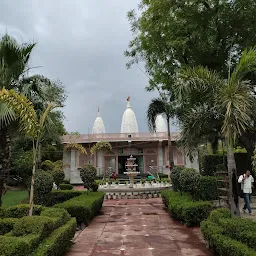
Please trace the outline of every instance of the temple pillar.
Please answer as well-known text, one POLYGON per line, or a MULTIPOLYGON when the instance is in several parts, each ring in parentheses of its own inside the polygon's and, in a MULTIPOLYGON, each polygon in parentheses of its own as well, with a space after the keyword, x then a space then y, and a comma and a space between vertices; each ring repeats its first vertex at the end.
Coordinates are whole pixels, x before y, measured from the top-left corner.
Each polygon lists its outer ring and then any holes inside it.
POLYGON ((70 183, 73 184, 83 184, 83 180, 82 182, 80 175, 80 171, 77 169, 76 164, 76 151, 75 149, 71 149, 70 160, 70 183))
POLYGON ((162 141, 159 141, 158 146, 158 172, 161 172, 162 174, 164 167, 164 153, 162 143, 162 141))
POLYGON ((99 150, 98 152, 97 150, 97 164, 96 162, 97 170, 97 175, 103 175, 104 173, 104 169, 103 171, 104 165, 104 152, 103 150, 99 150))

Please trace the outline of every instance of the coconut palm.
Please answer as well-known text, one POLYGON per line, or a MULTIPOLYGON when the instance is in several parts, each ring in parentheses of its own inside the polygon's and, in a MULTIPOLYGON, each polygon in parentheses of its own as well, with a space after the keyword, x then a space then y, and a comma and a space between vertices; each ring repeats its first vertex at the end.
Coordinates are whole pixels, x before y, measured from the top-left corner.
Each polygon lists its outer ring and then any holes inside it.
POLYGON ((233 71, 228 73, 228 78, 223 78, 216 72, 203 67, 187 68, 181 70, 180 75, 182 82, 177 85, 177 94, 181 103, 185 101, 186 106, 184 107, 185 111, 181 120, 182 138, 189 145, 192 140, 198 141, 203 140, 214 133, 218 134, 225 139, 227 150, 229 185, 229 195, 231 206, 232 214, 239 214, 239 210, 234 202, 232 192, 232 176, 233 170, 237 170, 234 155, 234 145, 238 136, 239 136, 250 127, 254 110, 256 105, 256 101, 254 91, 254 85, 249 81, 245 79, 247 74, 256 70, 256 48, 251 48, 243 52, 241 57, 233 71), (194 95, 199 95, 198 99, 192 99, 194 95))
POLYGON ((175 115, 175 110, 174 103, 172 99, 169 95, 162 93, 161 93, 159 98, 156 98, 152 99, 148 107, 147 114, 148 127, 151 132, 155 132, 156 130, 156 119, 159 114, 163 115, 167 122, 168 136, 168 155, 169 159, 170 171, 171 171, 174 165, 173 153, 171 137, 170 127, 171 117, 172 119, 175 115))

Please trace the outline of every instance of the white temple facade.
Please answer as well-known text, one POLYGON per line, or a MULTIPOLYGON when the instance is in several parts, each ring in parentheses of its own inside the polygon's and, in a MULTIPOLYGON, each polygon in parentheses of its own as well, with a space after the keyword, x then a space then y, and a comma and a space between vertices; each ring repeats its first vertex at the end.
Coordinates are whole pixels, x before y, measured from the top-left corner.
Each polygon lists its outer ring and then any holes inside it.
MULTIPOLYGON (((87 152, 87 155, 81 154, 76 150, 64 151, 63 158, 63 163, 68 167, 65 167, 65 179, 70 180, 71 184, 82 184, 79 168, 89 163, 94 165, 97 169, 97 174, 99 176, 114 172, 118 174, 123 174, 125 171, 125 162, 130 155, 136 156, 137 170, 140 174, 151 172, 159 172, 169 174, 168 147, 168 133, 167 124, 163 115, 158 115, 156 119, 156 130, 154 133, 146 132, 139 132, 136 116, 131 106, 130 97, 127 98, 126 107, 121 119, 121 128, 120 133, 106 133, 105 126, 99 110, 92 129, 92 134, 72 135, 63 135, 63 144, 72 143, 78 143, 83 145, 87 152), (109 142, 112 146, 112 152, 105 152, 104 150, 100 150, 94 155, 90 155, 90 148, 96 143, 102 141, 109 142)), ((179 138, 179 132, 171 132, 172 146, 175 166, 182 166, 193 167, 199 170, 199 167, 197 159, 192 163, 183 151, 178 147, 176 142, 179 138)))

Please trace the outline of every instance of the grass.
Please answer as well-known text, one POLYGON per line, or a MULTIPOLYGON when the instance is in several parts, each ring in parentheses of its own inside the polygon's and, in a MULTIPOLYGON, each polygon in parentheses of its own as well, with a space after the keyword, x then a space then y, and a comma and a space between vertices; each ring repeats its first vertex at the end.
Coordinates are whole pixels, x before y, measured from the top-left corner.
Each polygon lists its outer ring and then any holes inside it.
POLYGON ((7 191, 6 194, 3 195, 2 199, 3 203, 2 204, 2 208, 6 208, 20 204, 22 201, 28 198, 28 191, 26 190, 10 190, 12 191, 7 191))

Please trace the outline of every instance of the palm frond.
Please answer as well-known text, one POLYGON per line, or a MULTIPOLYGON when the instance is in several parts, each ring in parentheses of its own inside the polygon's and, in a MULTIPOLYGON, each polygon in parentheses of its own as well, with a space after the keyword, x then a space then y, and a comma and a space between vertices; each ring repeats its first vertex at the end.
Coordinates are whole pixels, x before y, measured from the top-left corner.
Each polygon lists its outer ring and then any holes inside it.
POLYGON ((166 103, 160 98, 156 98, 152 99, 148 107, 147 112, 147 119, 149 130, 152 132, 156 130, 156 126, 155 122, 157 117, 159 114, 164 114, 166 117, 166 109, 165 105, 166 103))
POLYGON ((9 125, 12 121, 16 120, 16 117, 15 112, 8 104, 4 102, 0 102, 0 129, 1 129, 5 126, 9 125))
POLYGON ((244 50, 240 59, 234 70, 231 75, 231 80, 229 84, 232 85, 236 84, 238 81, 244 79, 245 77, 248 73, 256 71, 256 47, 251 47, 253 48, 246 49, 244 50))
POLYGON ((205 98, 209 98, 209 94, 216 91, 221 86, 226 82, 224 81, 216 71, 212 71, 206 68, 201 66, 197 67, 192 67, 184 68, 180 70, 179 77, 176 82, 174 91, 177 97, 181 101, 186 100, 186 97, 192 98, 193 96, 197 98, 197 101, 201 99, 203 102, 205 98))
POLYGON ((224 136, 228 138, 232 135, 232 139, 236 139, 237 136, 242 134, 250 125, 251 121, 251 114, 253 110, 252 107, 255 106, 255 102, 256 100, 252 93, 249 81, 238 81, 232 86, 226 85, 220 92, 220 98, 219 96, 220 103, 225 111, 225 116, 222 128, 222 132, 224 136))

